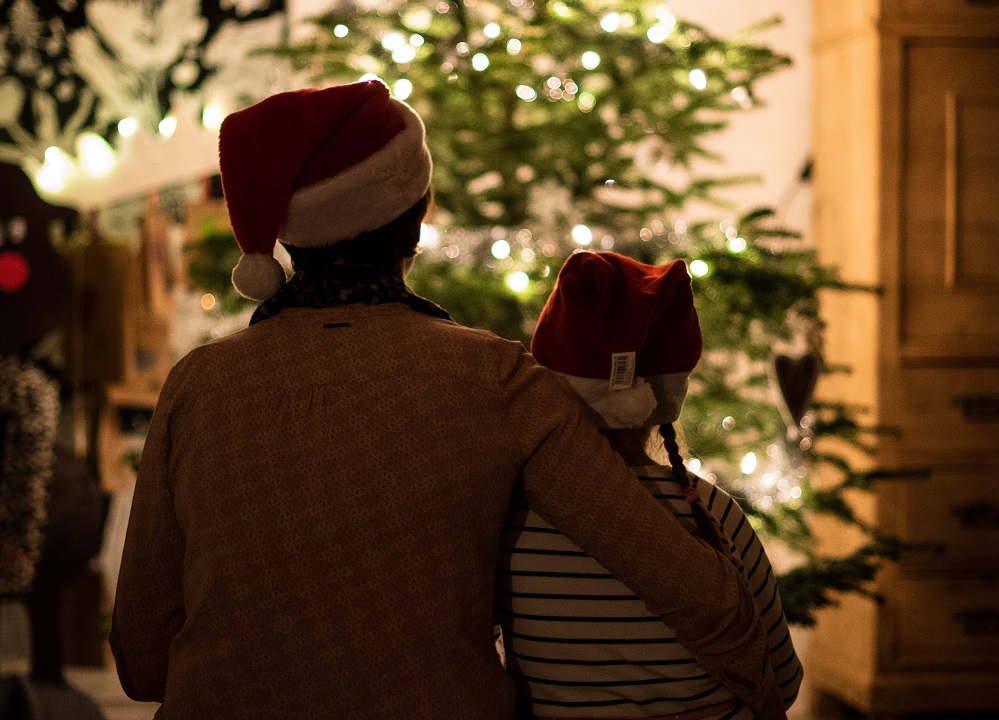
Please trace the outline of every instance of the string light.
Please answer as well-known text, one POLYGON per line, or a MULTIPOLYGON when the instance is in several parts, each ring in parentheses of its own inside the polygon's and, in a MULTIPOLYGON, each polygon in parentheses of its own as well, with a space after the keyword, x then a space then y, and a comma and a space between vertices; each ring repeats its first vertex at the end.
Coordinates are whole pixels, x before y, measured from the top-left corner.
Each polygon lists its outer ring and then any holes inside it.
POLYGON ((207 128, 211 130, 218 130, 220 127, 224 118, 224 113, 219 105, 212 103, 205 107, 202 113, 202 124, 207 128))
POLYGON ((138 121, 132 117, 125 117, 119 121, 117 127, 119 134, 123 137, 132 137, 138 129, 138 121))
POLYGON ((707 85, 707 78, 705 72, 698 68, 694 68, 689 73, 689 78, 692 85, 699 90, 704 90, 707 85))
POLYGON ((206 311, 210 311, 215 307, 216 303, 216 299, 214 295, 210 293, 204 293, 200 300, 201 307, 206 311))
POLYGON ((392 52, 406 44, 406 38, 401 33, 392 31, 385 34, 381 40, 381 44, 384 49, 390 52, 392 52))
POLYGON ((758 463, 756 454, 753 452, 747 452, 741 461, 740 468, 743 474, 749 475, 755 471, 758 463))
POLYGON ((525 85, 518 85, 515 91, 517 96, 521 99, 528 102, 534 101, 537 97, 537 92, 532 87, 525 85))
POLYGON ((664 42, 672 32, 676 25, 676 18, 671 15, 667 15, 658 22, 650 27, 646 34, 648 39, 652 42, 658 44, 664 42))
POLYGON ((619 27, 621 23, 621 17, 619 13, 615 12, 611 12, 600 19, 600 27, 605 31, 611 33, 616 31, 619 27))
POLYGON ((729 250, 734 253, 740 253, 746 250, 748 244, 746 239, 738 235, 737 237, 731 238, 726 243, 729 250))
POLYGON ((52 192, 58 192, 65 187, 72 169, 71 161, 58 147, 49 146, 44 153, 45 160, 35 177, 37 184, 45 190, 52 192))
POLYGON ((407 44, 395 49, 392 53, 392 57, 393 61, 399 64, 405 64, 411 62, 416 57, 417 49, 411 45, 407 44))
POLYGON ((101 137, 93 133, 88 132, 80 135, 77 141, 78 154, 83 169, 89 174, 96 177, 102 177, 108 174, 114 167, 115 159, 113 151, 109 144, 101 137))
POLYGON ((529 277, 524 271, 515 271, 506 276, 506 283, 509 288, 515 292, 523 292, 528 288, 530 281, 529 277))
POLYGON ((398 79, 393 87, 393 95, 400 100, 405 100, 409 98, 413 89, 413 85, 411 81, 405 78, 398 79))
POLYGON ((577 101, 580 108, 583 112, 589 112, 594 108, 596 99, 592 93, 586 92, 580 94, 577 101))
POLYGON ((483 32, 488 38, 493 39, 499 36, 501 29, 498 23, 490 22, 483 28, 483 32))
POLYGON ((573 227, 571 231, 571 236, 574 242, 582 246, 586 246, 590 245, 593 239, 593 234, 589 227, 582 224, 578 224, 573 227))
POLYGON ((474 70, 481 72, 488 68, 490 63, 487 55, 480 52, 473 55, 471 62, 474 70))
POLYGON ((177 121, 175 117, 171 116, 166 116, 158 123, 158 130, 161 135, 168 138, 172 136, 176 130, 177 126, 177 121))
POLYGON ((435 248, 439 245, 440 237, 440 233, 437 228, 424 222, 421 227, 419 246, 425 248, 435 248))
POLYGON ((338 38, 343 38, 347 36, 349 32, 349 27, 343 24, 338 24, 334 27, 333 32, 334 36, 338 38))
POLYGON ((509 243, 505 240, 500 239, 493 243, 490 249, 490 251, 494 258, 501 260, 505 259, 510 256, 511 248, 509 243))
POLYGON ((710 271, 710 267, 704 260, 697 259, 690 262, 690 271, 693 276, 698 277, 704 277, 708 275, 710 271))
POLYGON ((585 51, 581 57, 581 63, 584 68, 588 70, 592 70, 599 66, 601 59, 600 55, 594 51, 585 51))
POLYGON ((409 40, 409 44, 414 47, 422 47, 425 43, 425 38, 421 35, 415 33, 410 36, 409 40))

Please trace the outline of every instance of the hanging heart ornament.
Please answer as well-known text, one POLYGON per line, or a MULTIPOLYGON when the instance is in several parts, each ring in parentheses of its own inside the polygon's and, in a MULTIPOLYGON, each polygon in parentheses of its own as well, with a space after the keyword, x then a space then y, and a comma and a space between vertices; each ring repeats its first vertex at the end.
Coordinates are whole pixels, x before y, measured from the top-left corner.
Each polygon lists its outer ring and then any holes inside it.
POLYGON ((818 353, 811 352, 795 357, 779 353, 773 357, 772 364, 773 376, 789 417, 795 426, 800 428, 802 419, 810 406, 822 366, 822 358, 818 353))

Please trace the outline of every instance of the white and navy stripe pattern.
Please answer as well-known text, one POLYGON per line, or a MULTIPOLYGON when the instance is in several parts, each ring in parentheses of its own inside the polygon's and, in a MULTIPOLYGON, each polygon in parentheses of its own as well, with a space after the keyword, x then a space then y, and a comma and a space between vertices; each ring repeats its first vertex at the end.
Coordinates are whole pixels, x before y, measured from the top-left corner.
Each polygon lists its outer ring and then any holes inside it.
MULTIPOLYGON (((675 634, 624 585, 540 517, 515 501, 501 544, 497 586, 497 616, 502 625, 507 668, 517 683, 519 696, 530 699, 530 708, 538 718, 637 718, 689 711, 732 700, 734 696, 698 666, 690 653, 676 641, 675 634)), ((734 558, 741 563, 768 634, 773 670, 787 706, 795 699, 803 675, 783 613, 774 574, 762 545, 737 503, 724 490, 703 481, 698 488, 702 501, 734 545, 734 558)), ((695 535, 696 529, 689 502, 667 468, 654 466, 633 468, 646 487, 695 535)), ((740 704, 736 709, 712 716, 711 720, 750 720, 753 716, 740 704)))

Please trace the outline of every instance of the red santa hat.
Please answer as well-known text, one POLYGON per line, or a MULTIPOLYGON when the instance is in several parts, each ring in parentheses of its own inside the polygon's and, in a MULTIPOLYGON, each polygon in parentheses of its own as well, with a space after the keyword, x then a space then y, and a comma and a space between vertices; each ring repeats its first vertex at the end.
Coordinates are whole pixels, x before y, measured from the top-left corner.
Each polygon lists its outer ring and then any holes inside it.
POLYGON ((561 374, 593 410, 601 428, 631 428, 671 423, 677 419, 687 388, 688 377, 701 356, 703 341, 694 305, 690 278, 682 259, 660 266, 644 264, 615 253, 580 251, 571 256, 561 269, 555 287, 538 320, 530 349, 539 363, 561 374))
POLYGON ((273 255, 276 239, 296 247, 324 247, 375 229, 399 217, 425 194, 430 184, 432 163, 421 118, 406 104, 391 97, 384 83, 375 80, 321 89, 308 89, 277 94, 227 117, 221 126, 219 144, 221 176, 225 198, 238 245, 244 253, 233 272, 233 285, 246 297, 262 301, 274 295, 285 281, 284 271, 273 255))

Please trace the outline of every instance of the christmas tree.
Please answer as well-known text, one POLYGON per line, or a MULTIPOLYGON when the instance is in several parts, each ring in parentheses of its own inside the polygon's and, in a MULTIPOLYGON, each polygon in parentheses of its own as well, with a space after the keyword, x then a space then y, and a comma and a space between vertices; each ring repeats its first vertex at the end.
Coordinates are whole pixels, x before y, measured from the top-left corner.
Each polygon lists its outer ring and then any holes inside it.
POLYGON ((856 418, 861 409, 811 397, 820 373, 849 370, 822 366, 819 290, 872 291, 843 285, 796 234, 777 225, 772 209, 733 210, 718 198, 718 189, 753 179, 711 173, 719 164, 705 142, 727 124, 727 116, 757 106, 756 83, 791 61, 755 39, 774 19, 725 39, 675 17, 664 4, 639 0, 387 0, 376 5, 346 4, 315 21, 316 32, 309 40, 279 49, 318 83, 349 82, 374 74, 423 115, 435 164, 436 211, 425 226, 422 257, 409 279, 415 290, 447 307, 458 321, 526 341, 565 256, 579 248, 612 249, 652 264, 684 257, 692 273, 706 347, 681 418, 694 469, 729 488, 739 498, 758 530, 797 552, 802 561, 780 577, 784 607, 791 623, 812 624, 815 610, 835 601, 835 590, 867 593, 879 563, 899 553, 900 543, 878 536, 852 511, 846 495, 906 471, 855 470, 850 448, 863 450, 879 429, 863 427, 856 418), (828 514, 860 530, 867 540, 850 556, 833 558, 818 554, 811 520, 828 514))

